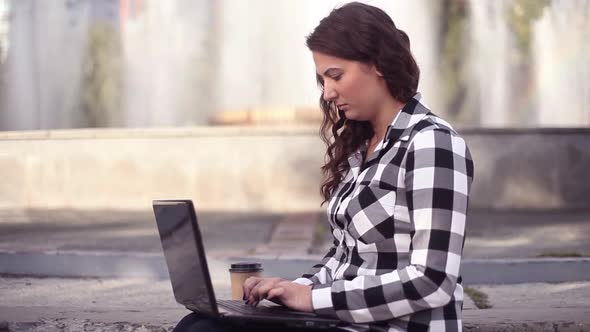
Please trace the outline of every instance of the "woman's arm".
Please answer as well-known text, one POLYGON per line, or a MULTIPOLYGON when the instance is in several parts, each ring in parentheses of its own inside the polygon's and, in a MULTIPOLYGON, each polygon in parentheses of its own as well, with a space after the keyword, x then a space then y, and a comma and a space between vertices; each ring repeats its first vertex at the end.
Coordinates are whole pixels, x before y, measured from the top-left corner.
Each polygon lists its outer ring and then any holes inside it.
POLYGON ((328 282, 332 280, 330 275, 330 271, 334 269, 338 266, 338 260, 334 256, 337 250, 338 241, 334 238, 333 246, 331 247, 321 261, 321 262, 313 266, 308 272, 304 274, 299 278, 293 281, 294 282, 303 285, 323 284, 328 282))
POLYGON ((351 280, 338 280, 314 285, 312 291, 312 302, 314 310, 319 314, 336 317, 347 322, 363 323, 386 320, 410 314, 418 311, 444 306, 451 300, 458 279, 463 245, 468 196, 473 176, 473 162, 463 139, 446 130, 430 128, 416 134, 407 152, 405 182, 407 207, 413 229, 411 236, 411 252, 410 263, 407 267, 377 276, 359 276, 351 280))

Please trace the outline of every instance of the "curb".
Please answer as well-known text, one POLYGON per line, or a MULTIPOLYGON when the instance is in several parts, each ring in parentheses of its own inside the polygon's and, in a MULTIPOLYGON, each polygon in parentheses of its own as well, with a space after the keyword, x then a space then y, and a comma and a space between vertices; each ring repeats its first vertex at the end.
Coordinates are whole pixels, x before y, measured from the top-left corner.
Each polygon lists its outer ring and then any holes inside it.
POLYGON ((306 257, 313 247, 315 228, 320 221, 319 213, 298 213, 296 214, 291 214, 276 224, 274 228, 269 242, 265 244, 260 244, 254 249, 253 256, 258 258, 263 257, 274 257, 278 258, 295 257, 306 257))
MULTIPOLYGON (((168 279, 168 273, 163 255, 103 252, 89 253, 56 252, 48 253, 32 253, 0 252, 0 274, 51 277, 76 277, 80 278, 107 277, 134 277, 154 279, 168 279)), ((556 258, 544 259, 463 260, 461 269, 465 285, 482 284, 509 284, 547 282, 570 282, 590 280, 590 258, 556 258)), ((295 279, 319 261, 318 257, 312 256, 281 254, 255 255, 233 252, 228 256, 218 251, 208 255, 210 264, 217 262, 231 262, 247 260, 256 260, 263 264, 266 274, 295 279)))

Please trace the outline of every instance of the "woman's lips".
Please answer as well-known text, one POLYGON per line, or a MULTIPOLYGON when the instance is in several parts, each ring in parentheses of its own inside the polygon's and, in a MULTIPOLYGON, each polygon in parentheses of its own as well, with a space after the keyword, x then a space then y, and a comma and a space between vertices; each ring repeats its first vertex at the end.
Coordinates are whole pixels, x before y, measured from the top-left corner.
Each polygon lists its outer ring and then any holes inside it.
POLYGON ((337 107, 340 110, 346 111, 348 108, 348 104, 338 104, 337 107))

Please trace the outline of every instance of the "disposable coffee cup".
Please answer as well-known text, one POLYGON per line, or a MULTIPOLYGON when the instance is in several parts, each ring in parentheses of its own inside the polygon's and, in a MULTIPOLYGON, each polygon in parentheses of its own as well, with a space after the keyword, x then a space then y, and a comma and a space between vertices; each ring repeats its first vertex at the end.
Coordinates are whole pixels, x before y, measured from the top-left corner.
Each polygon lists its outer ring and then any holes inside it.
POLYGON ((243 300, 243 284, 246 279, 252 276, 261 277, 263 269, 260 263, 250 262, 242 262, 238 263, 231 264, 229 271, 230 272, 232 295, 232 300, 243 300))

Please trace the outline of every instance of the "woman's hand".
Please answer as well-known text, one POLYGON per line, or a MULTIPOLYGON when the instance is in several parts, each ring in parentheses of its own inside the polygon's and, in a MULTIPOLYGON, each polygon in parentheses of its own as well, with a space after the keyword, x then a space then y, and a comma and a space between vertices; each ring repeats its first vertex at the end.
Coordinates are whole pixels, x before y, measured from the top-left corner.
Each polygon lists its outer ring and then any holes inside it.
POLYGON ((313 312, 311 296, 311 286, 307 286, 294 283, 288 280, 280 278, 267 278, 251 277, 245 280, 243 287, 244 291, 244 298, 247 304, 256 305, 263 299, 267 299, 276 303, 284 305, 292 309, 305 312, 313 312))
POLYGON ((268 296, 268 292, 275 287, 279 283, 288 280, 280 278, 249 277, 245 281, 243 285, 244 300, 245 300, 247 304, 257 305, 262 299, 266 299, 268 296))

